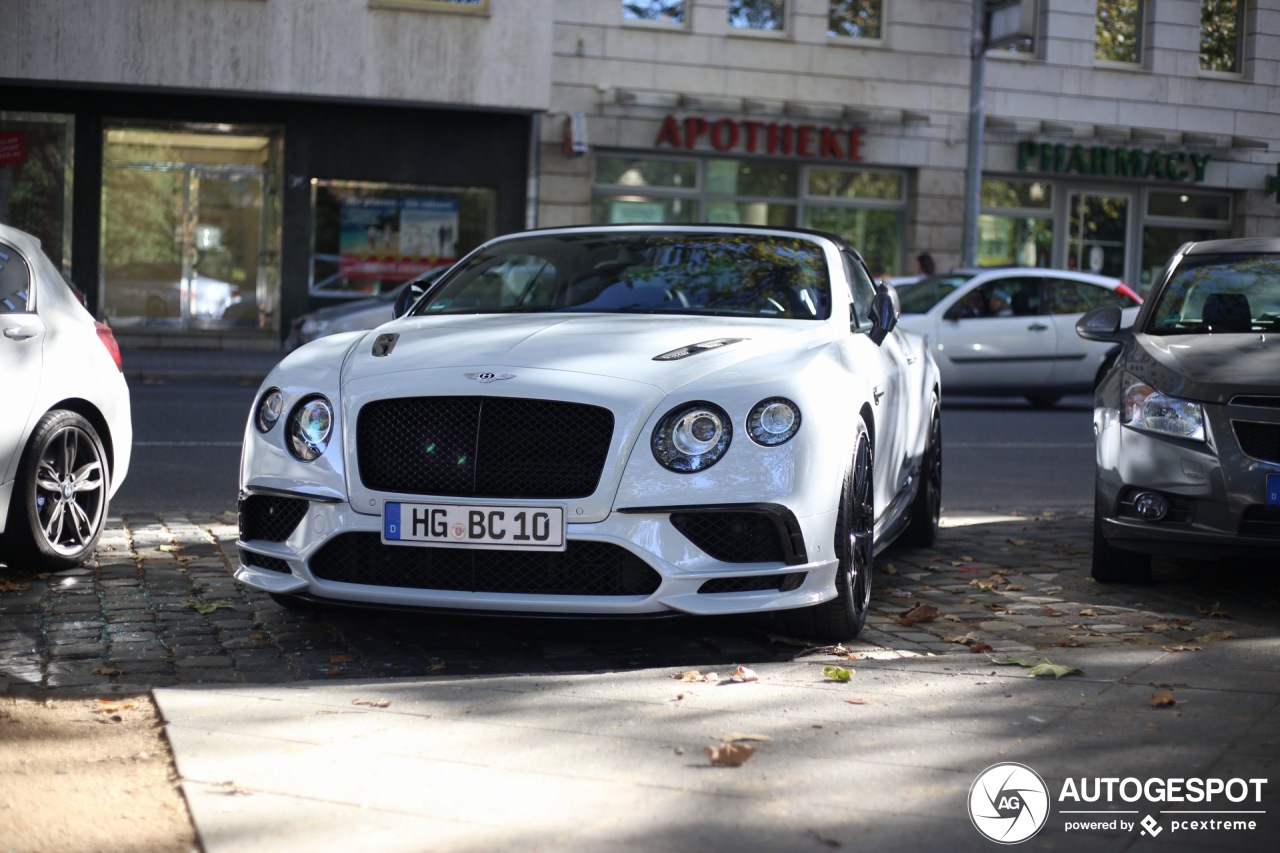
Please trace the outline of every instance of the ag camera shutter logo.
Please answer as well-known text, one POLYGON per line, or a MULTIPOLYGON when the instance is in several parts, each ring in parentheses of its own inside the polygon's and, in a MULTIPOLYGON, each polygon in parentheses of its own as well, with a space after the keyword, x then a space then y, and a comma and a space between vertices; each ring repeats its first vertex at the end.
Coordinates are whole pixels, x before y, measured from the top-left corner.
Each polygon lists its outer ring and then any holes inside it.
POLYGON ((1007 762, 991 766, 978 775, 970 789, 968 807, 971 820, 978 831, 987 838, 1000 844, 1017 844, 1029 839, 1039 832, 1048 820, 1050 799, 1046 783, 1034 770, 1022 764, 1007 762))

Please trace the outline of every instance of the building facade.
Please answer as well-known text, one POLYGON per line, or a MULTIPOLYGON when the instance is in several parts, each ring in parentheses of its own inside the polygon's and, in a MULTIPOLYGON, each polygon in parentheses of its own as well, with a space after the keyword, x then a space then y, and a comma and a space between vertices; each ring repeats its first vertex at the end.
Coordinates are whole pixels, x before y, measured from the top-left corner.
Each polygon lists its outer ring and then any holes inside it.
POLYGON ((910 274, 920 251, 949 268, 962 258, 966 198, 978 187, 977 262, 1094 269, 1146 286, 1175 248, 1189 238, 1276 235, 1280 220, 1275 183, 1280 150, 1280 0, 1022 0, 1016 41, 984 51, 980 87, 972 88, 975 9, 967 0, 7 0, 0 58, 0 220, 33 232, 123 338, 161 345, 276 345, 295 316, 320 305, 380 291, 422 270, 448 263, 489 236, 535 226, 615 222, 735 222, 816 227, 849 237, 884 275, 910 274), (976 138, 982 181, 970 179, 969 151, 976 138))
MULTIPOLYGON (((554 110, 576 115, 578 151, 565 148, 554 121, 544 127, 539 221, 546 225, 585 221, 718 221, 793 224, 838 231, 854 241, 879 273, 913 274, 915 254, 929 251, 943 269, 961 262, 969 154, 974 6, 967 0, 669 0, 561 3, 556 5, 553 83, 554 110)), ((986 51, 981 88, 981 165, 977 262, 1095 269, 1144 287, 1182 241, 1216 236, 1276 235, 1280 222, 1273 180, 1280 137, 1280 5, 1272 0, 1023 0, 1030 39, 986 51)))

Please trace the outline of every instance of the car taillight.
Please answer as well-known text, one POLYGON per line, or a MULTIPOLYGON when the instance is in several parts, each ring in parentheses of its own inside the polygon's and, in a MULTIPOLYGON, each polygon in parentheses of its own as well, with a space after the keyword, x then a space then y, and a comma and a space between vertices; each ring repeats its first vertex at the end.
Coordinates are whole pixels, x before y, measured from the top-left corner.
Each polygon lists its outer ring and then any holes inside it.
POLYGON ((123 372, 122 358, 119 346, 110 327, 103 323, 95 320, 94 323, 97 334, 100 340, 110 354, 118 369, 123 372))
POLYGON ((1122 294, 1130 299, 1134 304, 1141 305, 1144 301, 1142 297, 1125 283, 1121 282, 1116 288, 1117 292, 1122 294))

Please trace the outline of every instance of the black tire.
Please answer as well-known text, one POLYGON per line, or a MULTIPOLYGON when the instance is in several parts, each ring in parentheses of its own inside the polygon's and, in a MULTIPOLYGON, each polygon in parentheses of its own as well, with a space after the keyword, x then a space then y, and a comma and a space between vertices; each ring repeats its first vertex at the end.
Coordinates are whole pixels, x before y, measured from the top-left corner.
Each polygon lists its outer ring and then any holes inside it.
POLYGON ((1054 406, 1062 399, 1063 395, 1059 394, 1035 394, 1033 395, 1028 395, 1026 399, 1034 408, 1049 408, 1054 406))
POLYGON ((921 464, 920 481, 909 511, 909 524, 901 539, 907 544, 922 547, 928 547, 934 544, 938 536, 940 519, 942 479, 942 450, 940 405, 935 395, 932 400, 929 433, 921 464))
POLYGON ((1109 543, 1102 531, 1102 515, 1099 502, 1095 501, 1095 507, 1093 525, 1092 577, 1099 583, 1146 583, 1151 581, 1151 555, 1139 553, 1116 548, 1109 543))
POLYGON ((104 446, 94 426, 80 414, 65 410, 55 410, 46 414, 37 424, 21 456, 11 501, 6 533, 8 555, 16 568, 30 567, 39 570, 59 570, 78 565, 90 557, 103 529, 108 510, 110 474, 104 446))
POLYGON ((826 642, 840 642, 855 639, 863 628, 869 611, 873 557, 874 505, 872 448, 866 427, 860 418, 857 422, 854 459, 842 486, 836 526, 834 547, 838 560, 835 582, 836 597, 819 604, 784 614, 789 629, 799 635, 826 642))

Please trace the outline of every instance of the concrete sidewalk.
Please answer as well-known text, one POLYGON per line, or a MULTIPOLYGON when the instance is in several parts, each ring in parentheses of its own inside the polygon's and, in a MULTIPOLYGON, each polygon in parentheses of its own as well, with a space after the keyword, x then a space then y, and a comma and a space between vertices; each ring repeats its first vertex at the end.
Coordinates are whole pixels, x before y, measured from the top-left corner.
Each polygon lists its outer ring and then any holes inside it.
POLYGON ((1001 847, 978 831, 1024 833, 1028 821, 1044 819, 1043 828, 1019 850, 1261 850, 1280 845, 1280 687, 1274 635, 1215 642, 1202 637, 1195 652, 1157 645, 1109 643, 1015 655, 1080 669, 1078 674, 1029 678, 1025 667, 993 663, 1006 654, 922 655, 865 643, 813 651, 790 662, 755 664, 756 681, 731 681, 734 665, 726 660, 718 682, 681 679, 681 667, 609 673, 180 687, 155 689, 195 824, 206 853, 348 850, 411 851, 783 851, 837 849, 887 851, 989 851, 1001 847), (1003 762, 1019 762, 1042 776, 1048 799, 1024 792, 1024 808, 992 813, 1000 786, 986 777, 979 790, 979 822, 969 816, 971 789, 984 769, 1003 762), (1156 801, 1165 779, 1223 779, 1225 789, 1207 802, 1156 801), (713 766, 706 749, 731 743, 752 745, 757 751, 740 767, 713 766), (1094 797, 1098 778, 1130 779, 1110 799, 1094 797), (855 671, 846 683, 823 675, 830 665, 855 671), (1059 800, 1069 777, 1081 800, 1059 800), (1221 829, 1222 821, 1253 821, 1253 829, 1221 829))

